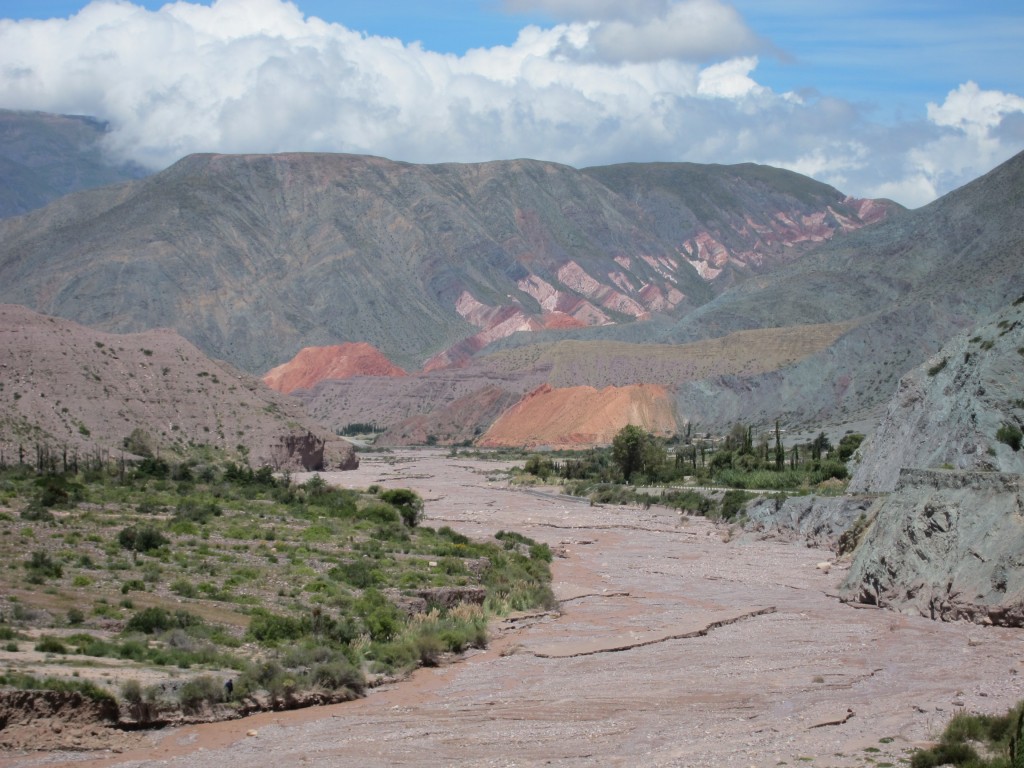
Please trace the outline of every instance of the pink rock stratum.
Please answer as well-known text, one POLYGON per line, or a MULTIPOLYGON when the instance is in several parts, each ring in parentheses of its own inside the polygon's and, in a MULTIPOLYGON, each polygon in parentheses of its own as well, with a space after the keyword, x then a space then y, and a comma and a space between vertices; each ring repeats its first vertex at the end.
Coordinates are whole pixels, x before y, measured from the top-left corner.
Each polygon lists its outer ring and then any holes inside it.
POLYGON ((957 709, 1001 713, 1024 695, 1024 647, 1020 631, 931 621, 872 609, 854 609, 831 597, 846 568, 816 569, 831 553, 790 543, 754 540, 748 534, 723 543, 724 529, 665 510, 603 507, 507 488, 497 477, 497 464, 422 452, 364 456, 359 470, 326 476, 345 486, 414 487, 427 498, 428 525, 447 525, 474 537, 505 529, 520 531, 565 551, 553 564, 561 615, 527 617, 494 625, 491 647, 454 666, 420 671, 409 681, 376 691, 354 703, 148 734, 145 749, 102 757, 5 755, 0 765, 102 765, 276 768, 287 766, 773 766, 777 765, 864 766, 871 760, 897 764, 910 748, 933 738, 957 709))

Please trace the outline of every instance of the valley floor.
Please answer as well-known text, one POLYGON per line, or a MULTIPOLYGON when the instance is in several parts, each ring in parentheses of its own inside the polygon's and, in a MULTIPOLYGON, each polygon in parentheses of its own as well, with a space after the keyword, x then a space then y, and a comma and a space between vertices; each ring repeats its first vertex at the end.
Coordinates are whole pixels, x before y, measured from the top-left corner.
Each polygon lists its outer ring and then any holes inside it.
POLYGON ((413 488, 426 498, 427 525, 449 525, 466 535, 483 537, 501 529, 518 531, 551 545, 558 554, 553 564, 560 614, 523 617, 497 625, 489 648, 451 666, 420 670, 408 681, 378 690, 353 703, 144 734, 122 753, 4 754, 0 766, 268 766, 749 766, 857 766, 898 764, 911 748, 936 736, 957 709, 1001 713, 1024 696, 1024 635, 1018 630, 940 623, 879 610, 842 605, 832 595, 845 572, 839 567, 826 574, 814 567, 832 554, 790 543, 735 536, 702 520, 655 508, 602 507, 507 488, 493 463, 430 452, 362 455, 359 470, 328 475, 328 481, 362 489, 371 484, 413 488))

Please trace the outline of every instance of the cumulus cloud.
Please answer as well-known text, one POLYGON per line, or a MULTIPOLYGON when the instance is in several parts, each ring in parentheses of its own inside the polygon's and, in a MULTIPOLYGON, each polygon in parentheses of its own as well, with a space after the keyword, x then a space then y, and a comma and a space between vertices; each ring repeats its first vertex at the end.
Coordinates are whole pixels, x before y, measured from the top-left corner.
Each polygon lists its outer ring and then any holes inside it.
POLYGON ((984 171, 1019 147, 1021 130, 1006 128, 1022 113, 1021 98, 964 84, 915 123, 886 127, 869 123, 854 105, 832 98, 775 92, 757 82, 758 42, 730 8, 717 0, 645 0, 629 4, 596 0, 514 0, 561 14, 562 24, 525 27, 512 45, 472 50, 461 56, 442 54, 311 18, 285 0, 219 0, 208 6, 180 0, 151 12, 124 0, 95 0, 72 19, 0 21, 0 107, 95 115, 110 122, 109 151, 157 169, 190 152, 340 151, 373 154, 417 162, 476 161, 516 157, 546 158, 578 166, 630 161, 765 162, 809 173, 855 195, 886 193, 913 206, 984 171))
POLYGON ((523 12, 538 11, 563 21, 624 20, 640 21, 647 20, 664 14, 670 5, 669 0, 633 0, 627 3, 620 0, 505 0, 504 4, 509 10, 523 12))

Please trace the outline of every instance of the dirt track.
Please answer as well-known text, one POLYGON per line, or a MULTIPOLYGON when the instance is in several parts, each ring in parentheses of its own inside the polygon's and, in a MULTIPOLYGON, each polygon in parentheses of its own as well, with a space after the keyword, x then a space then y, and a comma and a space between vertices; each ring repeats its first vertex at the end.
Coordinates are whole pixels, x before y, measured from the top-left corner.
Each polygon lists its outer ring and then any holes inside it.
POLYGON ((469 535, 483 536, 502 528, 523 532, 566 551, 554 564, 561 615, 529 618, 498 627, 490 648, 457 665, 418 672, 411 680, 349 704, 148 734, 139 749, 118 755, 3 755, 0 765, 135 765, 283 767, 288 766, 769 766, 780 765, 849 766, 899 762, 908 748, 935 735, 957 708, 1002 712, 1024 695, 1024 647, 1020 631, 950 624, 842 605, 829 595, 844 575, 839 568, 826 575, 814 566, 830 554, 787 543, 740 538, 723 543, 723 531, 699 519, 684 521, 669 511, 600 507, 508 490, 485 475, 495 465, 433 453, 389 465, 387 456, 363 455, 361 469, 328 478, 348 486, 387 485, 416 488, 427 498, 428 524, 447 524, 469 535))

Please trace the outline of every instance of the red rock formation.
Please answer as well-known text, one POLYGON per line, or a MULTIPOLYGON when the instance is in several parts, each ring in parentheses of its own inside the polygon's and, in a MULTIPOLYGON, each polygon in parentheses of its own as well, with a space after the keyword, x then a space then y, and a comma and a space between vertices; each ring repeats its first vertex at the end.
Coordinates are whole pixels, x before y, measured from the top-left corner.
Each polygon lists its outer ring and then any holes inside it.
POLYGON ((396 377, 407 376, 406 371, 394 365, 373 346, 365 343, 347 343, 339 345, 304 348, 290 361, 274 368, 263 376, 264 383, 272 389, 287 394, 299 389, 307 389, 324 380, 349 378, 357 376, 377 376, 396 377))
POLYGON ((665 435, 674 433, 677 427, 672 397, 664 386, 649 384, 639 384, 620 387, 609 386, 600 390, 587 386, 555 388, 545 384, 529 394, 500 416, 477 443, 484 447, 534 447, 571 448, 609 444, 616 433, 627 424, 636 424, 654 433, 665 435))

